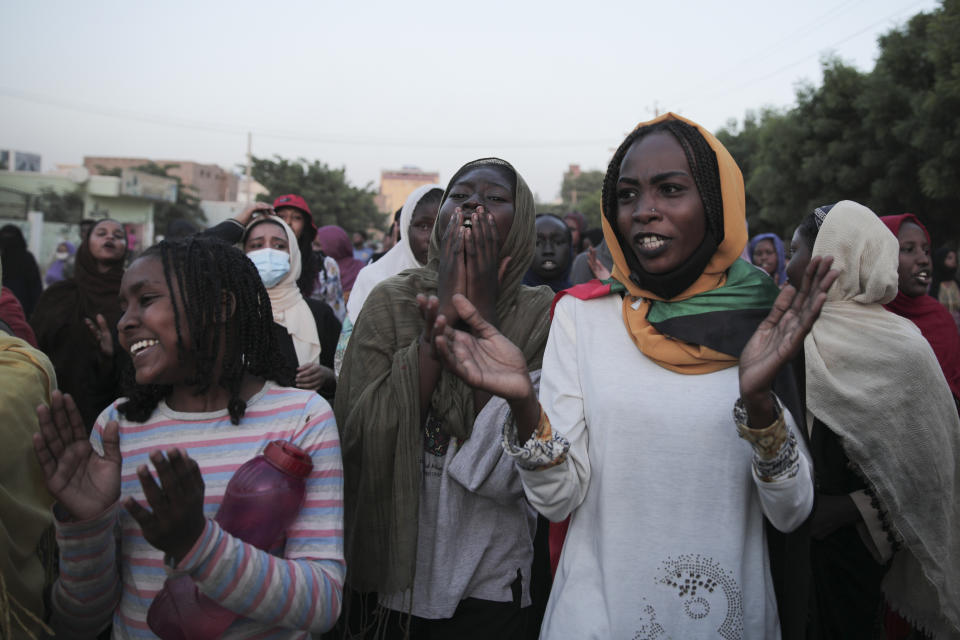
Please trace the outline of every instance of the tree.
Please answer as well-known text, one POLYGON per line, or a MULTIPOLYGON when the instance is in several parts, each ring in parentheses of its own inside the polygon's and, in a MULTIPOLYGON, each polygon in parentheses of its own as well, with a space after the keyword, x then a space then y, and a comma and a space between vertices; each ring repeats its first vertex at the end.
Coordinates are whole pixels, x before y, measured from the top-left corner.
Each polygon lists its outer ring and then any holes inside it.
POLYGON ((569 171, 564 174, 561 189, 562 208, 564 212, 575 211, 581 212, 586 219, 589 228, 599 228, 601 223, 601 193, 605 172, 598 170, 574 172, 569 171))
POLYGON ((76 190, 60 193, 51 188, 46 188, 41 190, 35 201, 34 206, 44 213, 44 220, 51 222, 76 223, 82 218, 84 203, 83 199, 76 190))
POLYGON ((274 155, 274 159, 252 158, 252 177, 269 191, 270 196, 258 196, 262 201, 272 202, 273 198, 286 193, 295 193, 303 197, 310 207, 316 226, 337 225, 350 232, 383 227, 384 216, 378 212, 374 199, 375 193, 370 182, 362 188, 352 186, 347 182, 344 168, 332 169, 320 161, 309 162, 303 158, 292 161, 274 155))
POLYGON ((758 116, 749 112, 741 127, 734 122, 718 132, 718 136, 736 158, 745 176, 750 231, 773 230, 788 238, 803 215, 816 206, 844 199, 858 200, 881 215, 906 212, 916 212, 932 232, 935 246, 957 237, 960 202, 960 117, 960 25, 960 0, 945 0, 933 12, 916 14, 904 27, 890 31, 879 38, 880 54, 873 70, 864 73, 831 56, 823 60, 821 86, 803 85, 797 90, 795 106, 785 110, 763 110, 758 116))
MULTIPOLYGON (((163 201, 155 203, 154 216, 154 224, 159 233, 164 233, 173 220, 185 220, 198 227, 202 227, 206 221, 206 217, 200 206, 200 200, 192 186, 184 185, 179 176, 169 175, 169 170, 179 166, 175 163, 160 165, 150 160, 148 163, 133 168, 133 170, 157 176, 166 177, 176 180, 177 184, 177 200, 173 203, 163 201)), ((97 166, 97 174, 121 177, 121 168, 107 169, 101 166, 97 166)))

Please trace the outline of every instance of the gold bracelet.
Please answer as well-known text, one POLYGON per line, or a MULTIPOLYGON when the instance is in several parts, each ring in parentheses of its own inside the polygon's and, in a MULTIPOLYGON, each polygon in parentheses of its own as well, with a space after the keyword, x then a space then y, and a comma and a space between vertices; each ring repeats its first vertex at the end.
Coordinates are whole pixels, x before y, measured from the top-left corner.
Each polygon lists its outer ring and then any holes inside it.
POLYGON ((758 457, 762 460, 771 460, 777 456, 788 436, 784 410, 778 398, 774 397, 774 403, 776 414, 775 420, 767 427, 760 429, 751 429, 747 423, 747 414, 741 398, 737 399, 734 409, 734 417, 739 437, 750 443, 758 457))

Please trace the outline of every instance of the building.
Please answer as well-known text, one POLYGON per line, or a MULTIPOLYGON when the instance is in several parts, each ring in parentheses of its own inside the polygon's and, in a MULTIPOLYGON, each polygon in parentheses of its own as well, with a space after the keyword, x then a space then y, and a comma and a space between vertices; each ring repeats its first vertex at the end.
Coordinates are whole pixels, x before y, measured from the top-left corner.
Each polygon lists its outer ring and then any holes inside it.
POLYGON ((158 165, 175 165, 168 170, 168 175, 179 178, 184 186, 191 189, 190 193, 201 200, 220 201, 237 201, 239 178, 233 173, 225 170, 217 165, 196 163, 191 161, 163 160, 153 160, 145 158, 126 158, 85 156, 83 165, 92 174, 100 174, 103 170, 130 169, 153 162, 158 165))
POLYGON ((43 173, 28 171, 0 171, 0 224, 15 224, 22 229, 32 251, 40 263, 46 264, 58 243, 64 240, 76 242, 79 238, 78 224, 82 218, 96 218, 109 217, 123 223, 131 239, 135 237, 139 250, 152 243, 154 236, 154 216, 156 203, 176 198, 176 180, 127 170, 122 177, 92 175, 83 167, 59 166, 55 172, 43 173), (54 193, 63 196, 69 195, 78 208, 64 219, 47 216, 39 210, 45 193, 54 193))
POLYGON ((41 172, 41 155, 36 153, 5 149, 0 149, 0 170, 5 171, 34 172, 41 172))
POLYGON ((378 209, 382 214, 391 215, 403 205, 409 195, 418 187, 439 182, 439 173, 424 171, 416 167, 406 166, 399 170, 381 170, 380 192, 375 198, 378 209))

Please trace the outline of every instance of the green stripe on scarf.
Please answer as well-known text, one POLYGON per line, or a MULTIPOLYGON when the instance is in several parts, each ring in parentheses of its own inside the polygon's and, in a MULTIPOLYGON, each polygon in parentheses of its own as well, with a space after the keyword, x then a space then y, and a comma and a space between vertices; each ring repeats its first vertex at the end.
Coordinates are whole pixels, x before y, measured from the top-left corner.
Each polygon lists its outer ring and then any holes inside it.
POLYGON ((727 272, 727 280, 724 286, 702 293, 686 300, 674 302, 664 301, 653 301, 647 319, 654 325, 685 316, 691 316, 724 311, 755 309, 769 310, 779 293, 779 289, 772 279, 766 273, 742 259, 737 259, 727 272))

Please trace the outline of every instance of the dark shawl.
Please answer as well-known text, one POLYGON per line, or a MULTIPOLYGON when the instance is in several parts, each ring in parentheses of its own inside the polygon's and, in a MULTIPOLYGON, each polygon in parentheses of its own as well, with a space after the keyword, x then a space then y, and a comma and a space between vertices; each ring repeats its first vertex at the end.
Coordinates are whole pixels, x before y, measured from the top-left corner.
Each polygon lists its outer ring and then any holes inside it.
POLYGON ((117 324, 121 315, 118 298, 124 263, 120 261, 104 274, 98 271, 96 261, 90 253, 88 236, 77 252, 74 277, 51 285, 43 292, 31 320, 40 349, 46 353, 54 365, 60 389, 73 396, 84 419, 85 426, 90 429, 101 411, 120 395, 120 368, 126 356, 117 342, 117 324), (85 324, 84 319, 96 320, 97 314, 103 314, 114 339, 114 358, 107 358, 102 355, 97 341, 85 324))
MULTIPOLYGON (((419 400, 419 337, 424 327, 415 296, 436 294, 441 230, 434 225, 427 267, 407 270, 380 283, 367 298, 348 345, 338 383, 335 412, 340 432, 344 467, 345 545, 349 584, 358 591, 399 592, 414 584, 423 439, 419 400)), ((516 174, 515 219, 499 255, 512 255, 500 287, 497 306, 501 332, 522 350, 531 370, 540 368, 549 328, 550 289, 522 287, 521 281, 535 253, 534 199, 527 185, 508 163, 495 159, 482 159, 464 166, 457 175, 479 164, 498 164, 516 174)), ((431 399, 430 415, 441 422, 443 431, 462 440, 469 437, 474 420, 473 389, 445 370, 431 399)))
POLYGON ((33 255, 28 251, 26 242, 21 230, 17 226, 10 224, 0 229, 0 265, 2 265, 2 285, 8 287, 16 296, 28 317, 33 313, 43 288, 39 268, 33 255))

